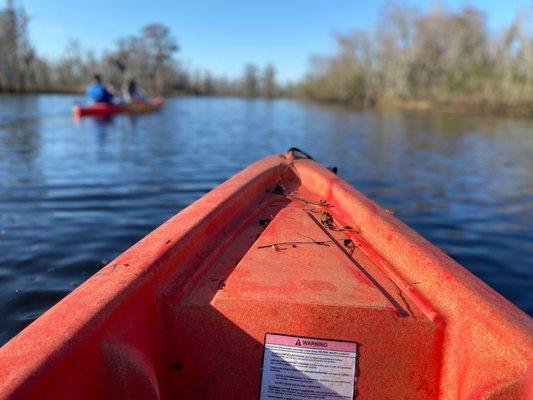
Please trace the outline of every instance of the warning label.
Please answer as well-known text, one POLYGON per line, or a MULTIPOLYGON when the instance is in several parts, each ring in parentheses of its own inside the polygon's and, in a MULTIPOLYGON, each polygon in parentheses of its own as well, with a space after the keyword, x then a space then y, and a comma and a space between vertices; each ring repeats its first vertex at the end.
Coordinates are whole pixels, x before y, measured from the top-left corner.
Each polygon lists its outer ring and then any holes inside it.
POLYGON ((328 340, 272 334, 267 334, 265 338, 265 345, 261 385, 260 400, 305 400, 310 399, 317 400, 344 399, 349 400, 353 399, 355 388, 355 372, 357 352, 357 344, 352 342, 328 340))

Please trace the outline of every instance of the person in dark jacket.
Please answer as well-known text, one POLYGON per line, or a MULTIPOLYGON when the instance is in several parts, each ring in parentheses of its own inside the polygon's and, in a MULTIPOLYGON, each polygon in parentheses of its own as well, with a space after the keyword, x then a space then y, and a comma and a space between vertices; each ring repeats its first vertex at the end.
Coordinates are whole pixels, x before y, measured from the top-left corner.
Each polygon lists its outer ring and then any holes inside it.
POLYGON ((103 83, 99 74, 95 74, 93 78, 93 83, 88 86, 86 90, 86 94, 88 98, 92 100, 93 102, 108 103, 110 104, 113 103, 114 98, 113 94, 109 91, 103 83))
POLYGON ((122 86, 122 97, 126 103, 148 103, 148 97, 140 87, 136 83, 135 79, 130 79, 122 86))

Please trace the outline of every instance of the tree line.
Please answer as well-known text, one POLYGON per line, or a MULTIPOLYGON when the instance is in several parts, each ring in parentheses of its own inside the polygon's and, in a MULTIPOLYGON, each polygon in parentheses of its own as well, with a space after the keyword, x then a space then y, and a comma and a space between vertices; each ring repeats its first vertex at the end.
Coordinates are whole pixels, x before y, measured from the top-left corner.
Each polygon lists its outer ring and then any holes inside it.
POLYGON ((456 11, 435 7, 424 12, 417 8, 392 3, 386 4, 375 29, 336 35, 337 49, 333 56, 311 56, 308 74, 295 84, 281 86, 276 81, 276 70, 272 64, 261 68, 253 64, 245 65, 240 78, 217 77, 209 71, 187 69, 177 57, 179 45, 167 26, 153 23, 144 27, 137 34, 118 40, 113 47, 96 56, 93 51, 83 50, 78 42, 72 41, 58 60, 47 60, 38 55, 28 36, 28 17, 23 9, 14 7, 12 0, 8 0, 6 6, 0 10, 0 92, 51 91, 82 91, 93 73, 98 72, 117 89, 128 77, 135 78, 141 86, 156 94, 179 93, 205 95, 263 96, 267 97, 292 96, 318 101, 364 106, 403 104, 421 107, 430 104, 474 105, 489 108, 516 107, 533 111, 533 34, 526 15, 518 15, 502 32, 494 33, 488 29, 485 14, 472 6, 456 11))
POLYGON ((14 7, 12 0, 8 0, 6 7, 0 10, 0 92, 81 92, 94 73, 100 73, 108 84, 119 89, 126 79, 133 78, 150 92, 160 94, 187 93, 203 95, 227 95, 276 97, 282 93, 281 89, 276 82, 276 68, 271 64, 261 68, 254 64, 249 64, 244 67, 242 77, 236 79, 214 76, 211 72, 198 70, 192 71, 185 68, 176 56, 180 47, 168 27, 160 24, 150 24, 142 28, 138 34, 123 38, 117 41, 114 47, 97 56, 90 50, 84 51, 78 41, 70 41, 61 58, 53 61, 47 60, 39 56, 29 39, 28 26, 29 19, 24 9, 14 7))
POLYGON ((488 31, 486 17, 479 9, 470 7, 454 12, 441 7, 432 8, 426 13, 417 8, 388 3, 375 29, 337 35, 336 39, 338 48, 334 56, 316 56, 312 58, 309 72, 296 89, 301 96, 315 100, 364 105, 410 103, 414 106, 431 103, 465 105, 474 105, 489 107, 521 106, 533 111, 533 38, 527 15, 518 15, 500 34, 488 31))

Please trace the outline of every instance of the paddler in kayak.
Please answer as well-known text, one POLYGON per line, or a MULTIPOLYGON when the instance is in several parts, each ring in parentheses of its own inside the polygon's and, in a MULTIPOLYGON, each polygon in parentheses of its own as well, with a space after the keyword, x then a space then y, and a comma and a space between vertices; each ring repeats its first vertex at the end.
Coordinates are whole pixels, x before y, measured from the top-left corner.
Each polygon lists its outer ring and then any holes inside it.
POLYGON ((122 90, 122 97, 126 103, 147 103, 149 99, 145 92, 137 85, 135 79, 129 79, 128 82, 123 85, 122 90))
POLYGON ((87 87, 86 92, 86 96, 94 102, 100 103, 104 103, 113 104, 115 97, 110 90, 109 91, 102 81, 101 77, 98 73, 93 76, 93 82, 87 87))

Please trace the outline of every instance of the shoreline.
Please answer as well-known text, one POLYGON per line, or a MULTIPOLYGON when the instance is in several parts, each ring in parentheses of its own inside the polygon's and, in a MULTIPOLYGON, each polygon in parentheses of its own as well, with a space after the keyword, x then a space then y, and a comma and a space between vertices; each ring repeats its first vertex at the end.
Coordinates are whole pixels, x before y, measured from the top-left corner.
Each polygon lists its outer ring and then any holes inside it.
POLYGON ((350 110, 387 110, 410 111, 435 112, 464 115, 484 116, 491 117, 511 117, 533 119, 533 103, 514 104, 502 103, 495 103, 458 101, 456 102, 448 101, 444 102, 421 100, 391 101, 385 101, 377 102, 373 105, 341 102, 335 101, 323 101, 296 96, 291 98, 312 104, 335 106, 350 110))
MULTIPOLYGON (((206 94, 190 93, 182 91, 176 91, 163 94, 163 96, 170 97, 229 97, 242 98, 273 99, 291 99, 313 104, 335 106, 350 110, 394 110, 417 111, 431 111, 455 114, 467 115, 512 117, 533 119, 533 103, 527 102, 520 104, 477 102, 459 101, 447 101, 411 100, 400 101, 396 100, 378 101, 373 105, 320 100, 299 96, 279 96, 271 98, 257 96, 251 97, 232 94, 206 94)), ((46 90, 8 91, 0 91, 0 96, 21 95, 51 94, 62 95, 84 95, 85 89, 48 89, 46 90)))

